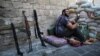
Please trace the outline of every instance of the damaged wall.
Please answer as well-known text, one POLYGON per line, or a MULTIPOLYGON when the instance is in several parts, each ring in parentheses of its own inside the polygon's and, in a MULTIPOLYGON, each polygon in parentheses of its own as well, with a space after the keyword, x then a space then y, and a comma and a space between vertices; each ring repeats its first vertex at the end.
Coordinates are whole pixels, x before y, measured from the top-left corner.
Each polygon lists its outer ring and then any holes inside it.
MULTIPOLYGON (((22 10, 24 10, 27 12, 25 13, 31 26, 32 35, 31 39, 32 37, 32 41, 35 37, 34 36, 33 19, 32 16, 34 15, 32 15, 33 13, 33 9, 36 9, 37 11, 39 22, 39 26, 40 24, 41 31, 43 31, 46 36, 46 31, 49 26, 50 26, 53 21, 54 23, 54 21, 60 14, 62 9, 66 8, 68 3, 67 0, 0 0, 0 12, 1 10, 0 15, 0 25, 2 25, 0 28, 1 29, 4 27, 8 27, 8 28, 10 27, 9 23, 9 19, 11 19, 14 24, 15 25, 19 25, 17 26, 21 25, 24 25, 23 22, 22 10)), ((2 30, 4 31, 0 31, 0 48, 1 46, 0 50, 3 50, 11 47, 14 46, 14 41, 12 35, 12 31, 10 30, 2 30)), ((19 43, 22 44, 27 42, 27 38, 25 32, 22 32, 18 29, 16 29, 18 37, 19 43)), ((25 26, 21 26, 23 27, 25 26)))

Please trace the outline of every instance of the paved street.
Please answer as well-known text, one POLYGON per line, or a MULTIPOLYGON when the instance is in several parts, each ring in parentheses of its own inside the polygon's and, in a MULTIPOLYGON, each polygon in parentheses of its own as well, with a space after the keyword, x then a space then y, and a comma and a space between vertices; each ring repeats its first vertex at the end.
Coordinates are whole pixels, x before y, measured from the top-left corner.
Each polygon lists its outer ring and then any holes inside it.
MULTIPOLYGON (((100 42, 97 42, 91 45, 85 45, 78 47, 74 47, 67 45, 57 48, 58 47, 54 47, 48 44, 45 44, 48 46, 46 47, 41 46, 41 44, 38 40, 37 42, 33 43, 33 51, 29 53, 27 53, 28 49, 28 45, 25 45, 20 47, 22 52, 23 52, 23 56, 100 56, 100 42)), ((0 51, 0 56, 18 56, 16 53, 16 49, 14 48, 12 48, 5 51, 1 52, 0 51)))

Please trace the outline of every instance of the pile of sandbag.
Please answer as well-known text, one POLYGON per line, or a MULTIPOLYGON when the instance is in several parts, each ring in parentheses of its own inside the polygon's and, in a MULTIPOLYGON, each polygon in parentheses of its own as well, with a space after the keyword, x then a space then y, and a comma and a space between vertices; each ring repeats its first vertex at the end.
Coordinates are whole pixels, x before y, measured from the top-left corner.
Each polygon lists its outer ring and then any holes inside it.
POLYGON ((77 10, 75 11, 80 11, 84 10, 90 12, 95 12, 96 16, 99 16, 100 15, 99 11, 100 13, 100 5, 94 5, 90 2, 89 2, 86 0, 80 0, 78 1, 74 4, 69 4, 68 8, 72 8, 77 10))
MULTIPOLYGON (((95 36, 99 33, 97 32, 100 32, 100 28, 99 23, 100 25, 100 20, 95 20, 91 19, 88 17, 87 12, 88 12, 92 13, 90 12, 94 13, 94 16, 97 17, 99 16, 100 18, 100 5, 95 5, 97 4, 93 5, 90 1, 89 3, 87 0, 80 0, 75 3, 77 4, 73 4, 69 5, 69 8, 74 9, 75 9, 77 13, 78 13, 80 17, 79 21, 78 21, 81 26, 81 30, 84 34, 84 28, 85 30, 85 34, 86 32, 86 28, 88 31, 89 29, 89 36, 92 37, 97 37, 95 36), (87 27, 89 28, 87 29, 86 27, 87 27), (87 26, 87 25, 88 25, 89 26, 87 26)), ((70 18, 74 18, 75 17, 74 14, 71 14, 70 18)))
POLYGON ((84 0, 80 0, 75 3, 78 5, 79 5, 87 3, 88 2, 84 0))

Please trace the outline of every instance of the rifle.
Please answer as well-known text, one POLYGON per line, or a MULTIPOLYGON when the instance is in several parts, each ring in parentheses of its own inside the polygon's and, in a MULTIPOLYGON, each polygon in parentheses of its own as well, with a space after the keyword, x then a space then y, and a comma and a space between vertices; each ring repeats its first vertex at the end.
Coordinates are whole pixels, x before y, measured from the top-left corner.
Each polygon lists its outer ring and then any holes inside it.
POLYGON ((31 52, 32 50, 32 42, 30 37, 31 35, 29 23, 28 24, 27 17, 25 15, 25 11, 22 11, 22 13, 24 17, 25 26, 27 37, 28 35, 29 47, 29 51, 27 52, 31 52))
POLYGON ((39 38, 41 42, 42 46, 46 47, 46 46, 42 38, 41 34, 43 34, 43 32, 41 32, 39 27, 37 14, 36 10, 33 10, 34 17, 35 25, 36 29, 34 29, 38 32, 36 33, 35 31, 35 33, 39 38))
POLYGON ((17 52, 18 55, 23 56, 23 54, 20 50, 17 37, 14 24, 11 22, 10 26, 11 25, 12 32, 13 30, 13 35, 14 39, 17 52))

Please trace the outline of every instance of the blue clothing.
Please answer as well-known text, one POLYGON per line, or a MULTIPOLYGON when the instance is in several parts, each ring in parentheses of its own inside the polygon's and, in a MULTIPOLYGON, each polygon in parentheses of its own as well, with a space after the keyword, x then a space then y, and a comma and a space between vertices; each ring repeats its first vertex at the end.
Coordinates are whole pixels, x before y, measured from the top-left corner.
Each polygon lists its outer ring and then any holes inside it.
POLYGON ((69 21, 67 16, 62 15, 60 16, 59 17, 56 22, 55 26, 55 30, 53 31, 55 31, 55 35, 61 37, 65 36, 67 28, 68 21, 69 21))
POLYGON ((60 15, 56 23, 57 26, 65 27, 66 29, 66 25, 68 22, 68 17, 66 16, 61 15, 61 17, 60 15))

